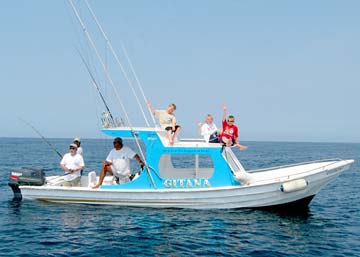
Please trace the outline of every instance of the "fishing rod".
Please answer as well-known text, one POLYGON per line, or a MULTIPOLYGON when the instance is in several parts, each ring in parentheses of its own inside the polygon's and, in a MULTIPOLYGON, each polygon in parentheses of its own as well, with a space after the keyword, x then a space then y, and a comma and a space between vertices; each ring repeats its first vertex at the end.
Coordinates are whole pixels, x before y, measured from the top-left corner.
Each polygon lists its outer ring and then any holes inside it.
POLYGON ((112 45, 111 42, 107 36, 105 32, 97 18, 88 1, 86 0, 85 1, 86 5, 96 24, 110 50, 110 51, 115 59, 115 60, 120 68, 120 69, 130 88, 135 98, 141 112, 146 123, 148 127, 150 126, 147 118, 144 111, 134 87, 132 84, 130 79, 121 62, 112 45))
MULTIPOLYGON (((103 59, 100 54, 93 39, 87 29, 85 25, 74 4, 73 0, 68 0, 79 23, 85 35, 100 63, 102 67, 107 79, 112 87, 115 94, 116 99, 117 99, 124 114, 129 127, 131 131, 137 145, 140 151, 141 156, 142 158, 145 162, 145 166, 148 167, 145 156, 139 142, 136 134, 132 126, 129 116, 123 103, 113 80, 111 76, 109 71, 106 66, 103 59)), ((156 189, 156 185, 149 170, 147 169, 149 176, 154 187, 156 189)))
POLYGON ((60 158, 63 158, 63 155, 48 141, 34 126, 28 122, 23 119, 19 117, 17 118, 20 120, 31 128, 42 138, 44 142, 48 144, 53 151, 55 151, 60 158))
POLYGON ((92 73, 89 66, 85 60, 85 59, 78 48, 76 48, 77 51, 80 57, 88 72, 92 80, 94 86, 97 91, 98 92, 101 99, 107 111, 108 112, 113 123, 114 125, 115 123, 115 121, 107 104, 100 90, 100 88, 98 84, 95 79, 95 78, 92 73))
MULTIPOLYGON (((124 46, 125 45, 121 45, 122 49, 123 52, 126 58, 130 68, 134 76, 137 83, 139 89, 143 97, 144 102, 147 103, 149 102, 146 97, 142 86, 139 79, 137 75, 130 59, 124 46)), ((150 108, 147 108, 150 114, 150 118, 151 117, 155 127, 157 124, 153 114, 150 108)))

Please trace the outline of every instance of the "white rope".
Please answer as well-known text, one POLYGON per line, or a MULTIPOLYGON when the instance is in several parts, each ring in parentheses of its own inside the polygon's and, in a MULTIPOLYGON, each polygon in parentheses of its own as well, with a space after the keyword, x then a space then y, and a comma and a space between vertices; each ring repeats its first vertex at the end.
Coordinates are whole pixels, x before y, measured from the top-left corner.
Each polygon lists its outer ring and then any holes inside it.
MULTIPOLYGON (((124 53, 128 63, 137 83, 139 89, 143 97, 145 103, 146 103, 147 105, 148 101, 146 97, 142 86, 134 69, 131 61, 124 46, 122 44, 121 46, 124 53)), ((153 121, 154 125, 155 127, 156 125, 156 121, 153 114, 151 110, 151 108, 147 107, 149 108, 147 108, 153 121)))
MULTIPOLYGON (((147 170, 148 170, 148 167, 145 156, 141 147, 139 141, 133 128, 129 117, 125 107, 122 102, 114 83, 106 66, 102 58, 99 53, 95 44, 86 28, 86 27, 77 10, 73 3, 73 0, 69 0, 69 4, 70 3, 75 14, 82 28, 96 55, 99 61, 100 62, 106 76, 114 91, 116 97, 124 114, 130 129, 131 130, 134 137, 142 158, 142 160, 144 160, 147 170)), ((153 180, 151 173, 148 171, 150 177, 153 183, 153 185, 156 189, 156 186, 153 180)))
POLYGON ((103 29, 96 16, 89 4, 87 0, 84 0, 87 6, 87 7, 104 38, 107 45, 108 45, 111 52, 119 66, 124 76, 128 83, 128 84, 132 91, 141 111, 145 121, 148 127, 150 126, 142 106, 139 99, 131 82, 129 78, 114 49, 111 43, 103 29))

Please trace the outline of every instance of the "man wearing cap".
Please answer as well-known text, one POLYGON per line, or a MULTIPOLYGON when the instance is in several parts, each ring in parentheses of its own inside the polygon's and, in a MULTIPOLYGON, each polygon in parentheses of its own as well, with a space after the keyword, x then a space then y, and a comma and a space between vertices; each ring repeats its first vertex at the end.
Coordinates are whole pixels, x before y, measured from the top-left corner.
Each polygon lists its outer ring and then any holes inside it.
POLYGON ((83 150, 81 146, 81 142, 80 138, 76 137, 78 138, 74 138, 73 143, 77 145, 77 153, 81 155, 82 157, 83 155, 83 150))
POLYGON ((84 168, 84 161, 81 155, 77 153, 77 145, 73 143, 68 147, 70 152, 64 155, 60 163, 61 168, 65 171, 66 175, 64 177, 64 181, 66 181, 62 184, 65 186, 80 186, 81 172, 84 168))
POLYGON ((106 159, 102 164, 102 168, 100 174, 99 182, 93 187, 94 189, 99 188, 102 184, 107 172, 115 176, 117 183, 125 183, 130 181, 131 172, 130 167, 130 159, 136 159, 141 167, 142 169, 144 166, 144 164, 138 154, 137 154, 127 146, 123 146, 122 139, 118 137, 113 140, 114 149, 111 150, 106 159))

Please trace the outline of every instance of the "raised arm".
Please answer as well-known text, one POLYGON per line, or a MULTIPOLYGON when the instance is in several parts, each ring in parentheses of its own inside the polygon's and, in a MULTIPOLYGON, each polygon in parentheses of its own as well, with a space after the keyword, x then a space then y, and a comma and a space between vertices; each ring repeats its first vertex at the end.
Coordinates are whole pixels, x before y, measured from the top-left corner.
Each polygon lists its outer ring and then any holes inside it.
POLYGON ((155 110, 150 102, 148 102, 147 105, 148 107, 155 116, 155 111, 157 110, 155 110))
POLYGON ((201 136, 202 132, 202 123, 199 121, 197 121, 198 130, 198 134, 200 134, 201 136))
POLYGON ((226 118, 227 114, 227 108, 225 104, 223 106, 223 114, 222 121, 226 121, 226 120, 227 116, 226 118))

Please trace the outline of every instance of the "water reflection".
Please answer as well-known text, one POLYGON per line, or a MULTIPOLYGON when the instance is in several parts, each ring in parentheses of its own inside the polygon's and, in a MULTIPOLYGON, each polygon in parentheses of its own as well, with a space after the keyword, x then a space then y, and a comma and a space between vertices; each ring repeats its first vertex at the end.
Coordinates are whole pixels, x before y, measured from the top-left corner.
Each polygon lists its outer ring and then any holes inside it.
POLYGON ((330 227, 331 221, 314 216, 308 208, 300 212, 289 212, 269 210, 238 209, 234 210, 199 210, 177 209, 158 209, 134 207, 78 205, 47 203, 34 201, 28 202, 8 201, 9 224, 18 230, 18 236, 26 242, 36 242, 21 231, 19 225, 26 225, 31 219, 32 229, 28 226, 26 230, 31 229, 32 233, 37 236, 37 241, 43 246, 50 247, 52 251, 60 254, 64 247, 71 246, 77 248, 70 253, 78 253, 85 249, 88 255, 96 254, 105 255, 110 251, 115 254, 126 255, 163 255, 170 256, 177 252, 181 255, 222 255, 235 256, 240 253, 247 254, 265 253, 265 255, 273 255, 272 249, 282 249, 276 254, 301 255, 302 251, 308 251, 305 245, 311 245, 313 241, 323 237, 324 232, 330 227), (301 245, 297 244, 300 239, 301 245))
POLYGON ((265 215, 273 215, 278 217, 282 219, 286 219, 294 221, 305 221, 309 219, 312 215, 312 214, 309 207, 303 207, 305 208, 295 210, 289 209, 291 210, 279 210, 273 209, 275 210, 267 209, 269 210, 264 209, 264 210, 259 209, 257 210, 253 210, 262 213, 265 215))
POLYGON ((59 218, 59 225, 62 226, 63 226, 68 229, 70 228, 73 229, 77 229, 81 227, 82 216, 83 216, 81 211, 77 208, 72 208, 72 211, 70 212, 65 211, 60 213, 59 218))
POLYGON ((13 199, 14 200, 9 200, 7 203, 8 208, 8 212, 11 216, 11 214, 17 215, 21 214, 21 210, 22 202, 21 200, 13 199))

